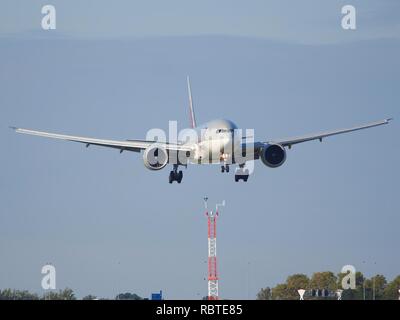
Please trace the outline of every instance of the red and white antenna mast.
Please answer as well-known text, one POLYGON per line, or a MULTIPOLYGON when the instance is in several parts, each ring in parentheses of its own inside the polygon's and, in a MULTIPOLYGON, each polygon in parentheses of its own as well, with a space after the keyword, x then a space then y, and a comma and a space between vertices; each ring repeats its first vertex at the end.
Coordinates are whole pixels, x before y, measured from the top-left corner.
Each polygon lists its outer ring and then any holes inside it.
POLYGON ((216 230, 216 226, 217 218, 219 214, 218 207, 226 205, 224 200, 221 204, 217 204, 215 212, 211 211, 208 211, 207 201, 208 199, 206 196, 204 199, 207 219, 208 223, 208 300, 218 300, 218 278, 217 265, 216 230))

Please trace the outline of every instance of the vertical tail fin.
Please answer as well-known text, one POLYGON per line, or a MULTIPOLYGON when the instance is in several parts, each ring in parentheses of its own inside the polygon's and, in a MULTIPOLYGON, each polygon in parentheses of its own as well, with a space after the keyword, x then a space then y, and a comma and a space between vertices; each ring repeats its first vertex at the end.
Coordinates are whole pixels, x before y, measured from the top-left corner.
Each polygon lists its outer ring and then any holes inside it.
POLYGON ((187 76, 187 80, 188 92, 189 99, 190 117, 190 122, 191 128, 195 128, 196 126, 196 121, 194 109, 193 105, 193 101, 192 97, 190 81, 189 76, 187 76))

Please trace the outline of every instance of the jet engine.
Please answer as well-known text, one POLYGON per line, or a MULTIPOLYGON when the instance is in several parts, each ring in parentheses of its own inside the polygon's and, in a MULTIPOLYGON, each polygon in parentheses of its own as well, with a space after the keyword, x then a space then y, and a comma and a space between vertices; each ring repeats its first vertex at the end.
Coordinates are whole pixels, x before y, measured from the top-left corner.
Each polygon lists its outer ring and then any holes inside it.
POLYGON ((266 144, 265 146, 261 148, 260 152, 260 156, 263 163, 267 166, 273 168, 275 168, 280 166, 285 162, 286 158, 286 151, 284 147, 278 144, 266 144))
POLYGON ((145 150, 143 154, 143 159, 145 167, 151 170, 160 170, 164 168, 168 163, 169 158, 168 153, 163 147, 157 145, 153 145, 151 146, 150 146, 146 149, 145 150))

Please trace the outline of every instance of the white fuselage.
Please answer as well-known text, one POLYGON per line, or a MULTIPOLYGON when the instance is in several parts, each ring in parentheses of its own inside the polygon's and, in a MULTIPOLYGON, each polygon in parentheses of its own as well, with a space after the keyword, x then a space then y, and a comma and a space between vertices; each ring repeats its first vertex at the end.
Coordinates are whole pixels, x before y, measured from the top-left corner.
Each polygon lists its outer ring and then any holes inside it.
POLYGON ((232 157, 235 151, 234 143, 234 131, 238 127, 231 121, 221 119, 223 120, 213 120, 195 129, 197 132, 199 137, 198 141, 194 146, 194 152, 191 158, 191 163, 233 163, 233 158, 232 157))

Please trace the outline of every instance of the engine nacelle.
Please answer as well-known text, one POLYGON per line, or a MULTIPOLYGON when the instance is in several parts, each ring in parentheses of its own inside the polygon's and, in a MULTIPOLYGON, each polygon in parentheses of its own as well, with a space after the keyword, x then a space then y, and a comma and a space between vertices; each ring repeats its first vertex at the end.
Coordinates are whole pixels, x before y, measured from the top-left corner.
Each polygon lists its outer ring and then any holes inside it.
POLYGON ((160 170, 164 168, 168 163, 169 158, 168 153, 164 148, 158 145, 152 145, 145 149, 145 150, 143 154, 143 159, 145 167, 151 170, 160 170))
POLYGON ((263 163, 267 166, 273 168, 275 168, 280 166, 285 162, 286 158, 286 151, 284 147, 278 144, 268 144, 261 148, 260 153, 260 157, 263 163))

